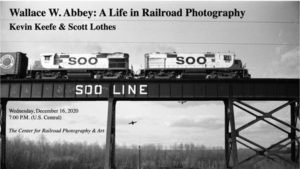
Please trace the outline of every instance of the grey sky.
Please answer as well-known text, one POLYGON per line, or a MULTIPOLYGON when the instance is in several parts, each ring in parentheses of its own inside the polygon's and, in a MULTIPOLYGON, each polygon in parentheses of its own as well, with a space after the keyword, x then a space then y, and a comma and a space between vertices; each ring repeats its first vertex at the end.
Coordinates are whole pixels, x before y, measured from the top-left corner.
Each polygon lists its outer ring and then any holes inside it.
MULTIPOLYGON (((77 53, 110 52, 126 52, 130 54, 130 61, 136 71, 144 65, 144 54, 150 52, 168 52, 193 53, 211 51, 233 51, 246 65, 253 78, 299 78, 299 1, 295 2, 83 2, 74 2, 70 3, 52 2, 1 2, 1 38, 0 47, 3 52, 21 51, 27 53, 31 63, 38 59, 40 53, 55 52, 77 53), (114 8, 135 9, 148 8, 153 9, 158 8, 165 9, 194 8, 200 10, 206 9, 215 10, 231 10, 235 8, 246 11, 243 19, 234 18, 230 20, 222 18, 217 19, 184 17, 180 18, 165 18, 159 17, 149 18, 133 17, 119 18, 95 18, 89 19, 79 18, 44 18, 38 19, 12 18, 9 13, 9 8, 18 8, 30 7, 31 9, 66 8, 77 8, 95 10, 103 8, 114 8), (118 30, 112 31, 12 31, 7 29, 10 22, 21 23, 33 23, 37 22, 46 23, 76 23, 115 24, 118 30)), ((182 105, 176 102, 119 102, 117 108, 117 144, 129 144, 159 143, 166 145, 178 142, 201 144, 212 146, 223 146, 224 140, 223 128, 224 120, 224 108, 222 103, 208 102, 189 102, 182 105), (130 126, 125 123, 132 120, 139 120, 136 126, 130 126)), ((70 104, 80 109, 79 117, 68 117, 65 122, 44 123, 45 126, 76 126, 81 127, 94 126, 106 127, 106 116, 107 102, 75 102, 70 104)), ((74 135, 57 136, 51 135, 47 138, 53 141, 59 139, 104 143, 105 134, 99 135, 90 135, 82 137, 74 135)), ((18 102, 18 104, 10 103, 9 106, 25 108, 69 106, 69 103, 62 102, 50 103, 43 102, 25 103, 18 102)), ((267 144, 281 135, 275 132, 266 138, 263 137, 264 131, 269 129, 262 124, 256 126, 258 136, 254 136, 267 144)), ((42 126, 39 122, 16 123, 8 120, 8 125, 15 126, 42 126)), ((246 115, 240 115, 237 123, 242 123, 251 118, 246 115)), ((270 109, 276 104, 272 103, 262 107, 270 109)), ((287 118, 283 112, 280 117, 287 118)))

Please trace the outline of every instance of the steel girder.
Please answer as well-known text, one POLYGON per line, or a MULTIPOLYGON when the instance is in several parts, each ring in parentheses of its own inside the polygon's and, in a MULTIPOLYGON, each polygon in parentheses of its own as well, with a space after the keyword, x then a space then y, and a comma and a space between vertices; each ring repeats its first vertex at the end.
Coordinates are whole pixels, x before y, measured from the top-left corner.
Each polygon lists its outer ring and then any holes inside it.
MULTIPOLYGON (((295 165, 299 164, 299 153, 300 145, 299 143, 300 137, 296 137, 300 130, 297 126, 297 119, 299 119, 299 100, 290 100, 280 105, 276 108, 270 111, 266 112, 259 109, 243 101, 235 99, 229 99, 225 101, 225 153, 226 165, 228 169, 238 168, 245 163, 248 162, 256 157, 261 156, 272 160, 276 162, 275 157, 276 157, 287 162, 291 162, 295 165), (241 131, 243 131, 247 129, 255 124, 261 121, 263 121, 272 126, 283 132, 287 134, 286 138, 282 139, 268 147, 265 147, 241 135, 241 131), (243 111, 255 117, 255 119, 243 125, 236 129, 234 115, 234 107, 243 111), (238 158, 238 154, 237 143, 238 143, 254 151, 255 154, 243 160, 239 161, 238 158), (290 106, 290 124, 274 116, 275 113, 288 106, 290 106), (290 161, 286 159, 278 154, 272 152, 275 148, 277 152, 278 151, 288 147, 290 145, 291 150, 290 155, 290 161), (280 126, 282 125, 289 128, 290 132, 280 126), (271 122, 268 118, 278 123, 271 122)), ((254 161, 257 162, 263 159, 254 161)))

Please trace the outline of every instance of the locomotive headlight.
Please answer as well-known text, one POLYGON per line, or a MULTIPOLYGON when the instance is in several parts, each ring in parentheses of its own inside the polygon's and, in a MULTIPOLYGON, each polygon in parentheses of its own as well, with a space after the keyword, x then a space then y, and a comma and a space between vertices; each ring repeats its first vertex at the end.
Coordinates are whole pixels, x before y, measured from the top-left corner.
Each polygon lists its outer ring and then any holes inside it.
POLYGON ((14 57, 12 55, 6 54, 7 55, 3 55, 0 59, 0 67, 4 69, 9 69, 14 66, 15 61, 14 57))

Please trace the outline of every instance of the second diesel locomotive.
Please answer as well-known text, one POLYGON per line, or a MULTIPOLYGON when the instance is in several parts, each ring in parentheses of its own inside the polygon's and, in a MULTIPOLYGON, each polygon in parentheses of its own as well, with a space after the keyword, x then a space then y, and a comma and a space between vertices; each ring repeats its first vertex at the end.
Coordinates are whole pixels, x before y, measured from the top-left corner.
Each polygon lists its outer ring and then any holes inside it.
POLYGON ((145 66, 139 74, 134 74, 132 70, 129 67, 129 55, 126 53, 107 53, 85 54, 80 54, 48 53, 40 55, 40 60, 35 62, 35 63, 31 69, 27 71, 28 60, 25 53, 18 52, 12 53, 0 53, 1 59, 0 57, 1 78, 20 78, 47 79, 129 79, 133 78, 142 79, 214 79, 237 78, 250 78, 251 76, 242 64, 241 60, 237 59, 233 53, 204 53, 194 54, 160 53, 149 53, 145 54, 145 66))
POLYGON ((142 72, 142 75, 147 78, 164 79, 176 78, 183 79, 210 79, 241 78, 249 78, 251 77, 247 70, 242 64, 241 60, 237 59, 236 58, 235 54, 229 52, 227 53, 201 53, 197 54, 165 53, 149 53, 145 54, 145 68, 142 72))

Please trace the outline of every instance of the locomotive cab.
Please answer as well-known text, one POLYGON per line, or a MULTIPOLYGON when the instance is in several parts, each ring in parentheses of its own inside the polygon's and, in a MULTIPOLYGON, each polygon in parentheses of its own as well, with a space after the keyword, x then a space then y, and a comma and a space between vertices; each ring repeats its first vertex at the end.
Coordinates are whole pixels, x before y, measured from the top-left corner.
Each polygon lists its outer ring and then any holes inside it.
POLYGON ((227 68, 231 67, 234 63, 235 55, 231 53, 216 53, 216 55, 215 62, 210 62, 213 64, 213 68, 227 68))
POLYGON ((114 69, 128 69, 129 67, 129 55, 126 53, 116 53, 112 54, 107 56, 107 57, 109 61, 109 68, 114 69))

